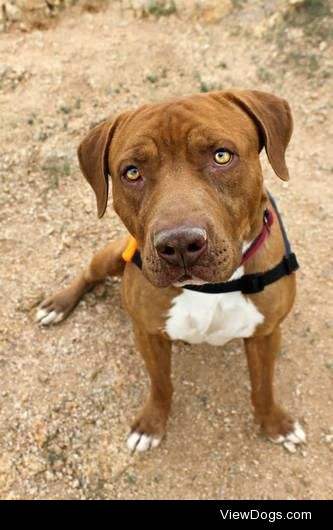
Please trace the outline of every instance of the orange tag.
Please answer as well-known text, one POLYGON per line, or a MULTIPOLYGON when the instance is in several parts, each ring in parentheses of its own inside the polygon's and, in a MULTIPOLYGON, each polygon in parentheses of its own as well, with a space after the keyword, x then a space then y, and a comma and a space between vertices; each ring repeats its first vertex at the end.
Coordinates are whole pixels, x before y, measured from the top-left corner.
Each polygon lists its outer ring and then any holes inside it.
POLYGON ((123 251, 122 256, 125 262, 131 262, 132 259, 138 246, 137 243, 136 239, 134 237, 130 236, 126 249, 123 251))

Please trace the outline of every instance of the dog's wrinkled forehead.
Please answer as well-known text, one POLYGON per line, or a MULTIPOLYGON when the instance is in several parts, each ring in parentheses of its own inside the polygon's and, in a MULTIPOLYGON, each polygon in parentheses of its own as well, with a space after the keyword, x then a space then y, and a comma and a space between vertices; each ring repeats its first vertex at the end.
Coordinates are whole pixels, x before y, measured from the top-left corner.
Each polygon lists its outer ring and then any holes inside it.
POLYGON ((131 155, 130 150, 137 150, 138 160, 153 156, 168 157, 173 156, 176 161, 186 152, 188 162, 196 150, 205 149, 210 147, 225 148, 236 146, 235 152, 242 156, 254 155, 264 147, 273 170, 283 180, 288 180, 289 176, 285 158, 285 154, 292 132, 292 119, 288 102, 271 94, 257 91, 233 89, 229 91, 215 92, 177 99, 158 104, 147 105, 135 111, 125 111, 97 126, 89 132, 79 145, 78 154, 81 170, 96 194, 98 213, 100 217, 105 213, 108 196, 108 174, 114 176, 120 168, 120 159, 131 155))
POLYGON ((253 148, 259 151, 259 139, 256 126, 247 114, 227 100, 220 102, 200 96, 188 98, 182 98, 162 104, 145 106, 130 114, 116 132, 112 144, 112 161, 120 154, 124 156, 134 156, 140 160, 152 157, 162 157, 168 154, 184 152, 189 155, 210 147, 227 147, 241 151, 253 148))

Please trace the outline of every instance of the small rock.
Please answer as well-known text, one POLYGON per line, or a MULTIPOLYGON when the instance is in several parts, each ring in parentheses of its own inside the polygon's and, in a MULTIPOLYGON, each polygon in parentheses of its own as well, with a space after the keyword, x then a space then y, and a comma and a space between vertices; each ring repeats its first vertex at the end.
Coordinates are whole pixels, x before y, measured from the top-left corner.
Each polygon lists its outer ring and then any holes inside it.
POLYGON ((80 484, 80 483, 78 479, 76 479, 72 481, 71 486, 75 489, 79 488, 80 484))
POLYGON ((45 477, 47 481, 51 481, 55 479, 55 474, 52 472, 48 470, 47 470, 45 474, 45 477))
POLYGON ((299 7, 303 5, 304 5, 305 0, 289 0, 289 5, 293 6, 294 7, 299 7))
POLYGON ((264 24, 258 24, 257 26, 253 27, 253 33, 255 37, 262 38, 266 31, 266 28, 264 24))
POLYGON ((267 24, 268 28, 272 29, 282 22, 283 18, 281 13, 277 12, 276 12, 268 18, 267 24))
POLYGON ((48 383, 50 379, 50 378, 49 374, 45 373, 47 374, 39 374, 38 378, 39 382, 43 383, 44 384, 48 383))
POLYGON ((23 11, 32 11, 38 9, 44 8, 45 6, 45 1, 43 0, 16 0, 17 6, 23 11))
POLYGON ((10 2, 5 2, 2 7, 3 11, 4 18, 9 21, 16 22, 22 19, 22 11, 14 4, 10 2))
POLYGON ((35 475, 45 470, 46 468, 46 463, 40 458, 37 456, 29 454, 25 455, 23 460, 24 464, 24 465, 31 474, 35 475))
POLYGON ((106 293, 106 288, 105 284, 99 284, 94 290, 95 297, 100 298, 104 297, 106 293))

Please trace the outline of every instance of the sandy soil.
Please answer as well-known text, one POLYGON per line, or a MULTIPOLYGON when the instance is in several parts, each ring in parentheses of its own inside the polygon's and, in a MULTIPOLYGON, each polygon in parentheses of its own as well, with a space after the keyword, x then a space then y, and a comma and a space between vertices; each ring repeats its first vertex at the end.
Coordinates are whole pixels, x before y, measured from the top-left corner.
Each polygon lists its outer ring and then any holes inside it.
POLYGON ((242 1, 221 23, 209 25, 199 20, 187 21, 175 15, 141 20, 120 13, 118 4, 101 13, 69 12, 48 30, 20 33, 16 28, 0 35, 1 158, 0 163, 0 278, 0 382, 0 498, 163 498, 309 499, 333 497, 333 397, 332 298, 329 294, 333 279, 332 239, 333 119, 333 48, 328 33, 318 17, 309 25, 298 26, 298 13, 286 21, 275 18, 272 4, 242 1), (292 108, 296 126, 287 157, 292 178, 286 185, 277 180, 263 158, 268 187, 274 193, 286 220, 290 237, 300 262, 297 303, 284 325, 283 343, 275 377, 279 398, 305 426, 309 442, 294 455, 260 437, 252 420, 247 369, 241 341, 234 341, 224 348, 175 346, 173 375, 176 392, 167 437, 159 449, 144 455, 129 456, 125 444, 128 427, 145 397, 147 381, 141 359, 135 350, 129 320, 121 306, 119 281, 113 280, 86 297, 66 322, 46 330, 34 324, 35 308, 43 297, 68 282, 87 263, 93 253, 123 228, 110 207, 104 219, 97 222, 93 194, 78 170, 76 147, 89 127, 117 111, 166 97, 233 86, 250 87, 274 92, 287 98, 292 108))

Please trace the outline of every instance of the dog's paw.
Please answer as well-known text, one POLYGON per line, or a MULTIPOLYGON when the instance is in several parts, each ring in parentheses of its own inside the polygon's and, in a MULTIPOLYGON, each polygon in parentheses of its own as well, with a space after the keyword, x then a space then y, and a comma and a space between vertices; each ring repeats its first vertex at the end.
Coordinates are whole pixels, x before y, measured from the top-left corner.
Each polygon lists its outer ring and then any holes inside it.
POLYGON ((157 447, 160 443, 165 434, 166 425, 168 416, 168 412, 170 409, 170 400, 166 400, 162 407, 160 402, 157 403, 150 399, 148 399, 142 411, 131 426, 131 431, 127 441, 127 447, 132 453, 137 452, 143 452, 157 447))
POLYGON ((36 321, 42 325, 46 325, 57 324, 66 318, 79 301, 81 294, 74 284, 74 285, 62 290, 55 294, 45 299, 45 300, 38 309, 36 315, 36 321))
POLYGON ((298 422, 295 422, 293 425, 292 430, 284 435, 279 435, 275 437, 270 437, 270 440, 274 443, 278 444, 282 444, 285 449, 292 453, 296 452, 296 447, 301 444, 305 443, 306 439, 306 436, 304 431, 298 422))
POLYGON ((127 440, 127 447, 132 453, 137 452, 143 452, 156 447, 160 444, 162 438, 155 436, 141 433, 134 431, 129 436, 127 440))
POLYGON ((36 321, 42 325, 47 325, 59 323, 61 321, 65 318, 65 314, 62 312, 58 312, 54 309, 52 307, 45 308, 41 307, 37 310, 36 317, 36 321))

